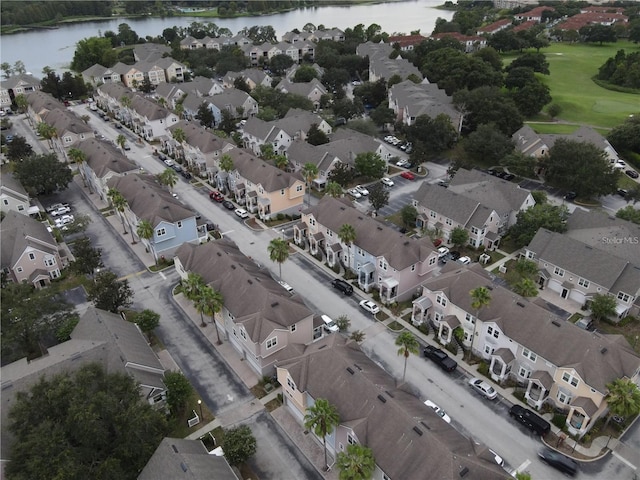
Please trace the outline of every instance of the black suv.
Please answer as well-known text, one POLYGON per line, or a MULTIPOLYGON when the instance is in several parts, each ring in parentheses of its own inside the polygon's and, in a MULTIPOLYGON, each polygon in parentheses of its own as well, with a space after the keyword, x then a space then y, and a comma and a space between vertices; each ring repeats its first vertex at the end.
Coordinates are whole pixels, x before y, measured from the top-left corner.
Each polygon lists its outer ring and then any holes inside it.
POLYGON ((446 372, 452 372, 456 370, 457 366, 457 362, 451 358, 442 350, 432 346, 428 345, 423 349, 423 353, 424 357, 430 358, 432 360, 446 372))
POLYGON ((334 288, 339 290, 345 295, 350 295, 353 293, 353 289, 352 285, 351 285, 345 281, 340 279, 334 279, 331 283, 334 288))
POLYGON ((578 470, 578 465, 576 461, 556 451, 549 448, 544 448, 538 452, 538 456, 546 463, 564 473, 574 477, 578 470))
POLYGON ((550 431, 550 424, 545 420, 533 412, 515 403, 511 408, 509 412, 509 415, 523 425, 540 435, 544 435, 550 431))

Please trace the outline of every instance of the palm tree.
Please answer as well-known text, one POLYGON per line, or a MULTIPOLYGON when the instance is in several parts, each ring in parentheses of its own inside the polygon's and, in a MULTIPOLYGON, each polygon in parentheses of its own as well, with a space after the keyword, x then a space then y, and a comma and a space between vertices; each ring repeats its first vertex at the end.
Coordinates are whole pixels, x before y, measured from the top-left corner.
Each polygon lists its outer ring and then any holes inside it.
POLYGON ((315 434, 323 439, 325 465, 327 470, 329 467, 327 459, 326 436, 333 432, 334 427, 338 426, 340 421, 337 409, 326 400, 322 398, 318 398, 312 406, 308 408, 304 418, 304 427, 310 430, 313 430, 315 434))
POLYGON ((349 250, 347 263, 346 267, 350 269, 351 267, 351 248, 356 239, 356 233, 355 229, 352 225, 348 224, 343 224, 340 228, 338 232, 338 236, 340 240, 348 246, 349 250))
POLYGON ((215 315, 218 312, 220 312, 224 304, 224 299, 221 293, 210 286, 205 286, 202 292, 202 296, 207 306, 206 314, 207 313, 211 315, 213 324, 215 328, 217 336, 217 344, 220 345, 222 344, 216 322, 215 315))
POLYGON ((360 343, 365 340, 364 339, 366 334, 360 330, 356 330, 351 333, 349 339, 354 341, 358 343, 360 343))
POLYGON ((184 155, 183 154, 183 148, 182 144, 186 139, 186 135, 183 129, 179 128, 177 128, 172 131, 172 136, 175 141, 179 146, 181 154, 180 153, 181 159, 184 155))
POLYGON ((337 464, 339 471, 339 480, 367 480, 371 479, 375 468, 375 462, 371 448, 359 444, 351 444, 346 447, 346 452, 339 452, 337 458, 337 464))
POLYGON ((205 298, 204 293, 206 286, 204 286, 192 300, 194 304, 195 310, 199 313, 201 318, 201 322, 200 327, 206 327, 206 324, 204 320, 204 313, 208 313, 208 305, 205 298))
POLYGON ((68 156, 74 163, 78 165, 78 169, 81 175, 83 182, 84 186, 87 187, 87 184, 84 169, 84 163, 87 158, 86 154, 81 150, 77 148, 70 148, 68 152, 68 156))
POLYGON ((271 261, 279 263, 279 277, 282 281, 281 265, 288 259, 289 255, 289 246, 287 241, 283 239, 279 238, 275 238, 270 242, 268 246, 268 250, 271 261))
POLYGON ((314 164, 309 162, 304 164, 302 168, 301 172, 307 184, 308 200, 307 205, 310 206, 310 200, 311 184, 316 177, 317 179, 318 173, 318 167, 314 164))
POLYGON ((158 179, 161 184, 169 187, 171 193, 173 189, 178 180, 177 173, 171 168, 166 168, 162 173, 158 175, 158 179))
POLYGON ((120 134, 119 134, 116 139, 116 143, 123 151, 124 154, 124 147, 126 143, 126 138, 124 135, 120 134))
POLYGON ((407 363, 409 357, 411 353, 418 355, 419 353, 419 344, 417 340, 414 335, 407 331, 403 331, 396 339, 395 344, 400 347, 397 352, 398 355, 404 355, 404 367, 402 381, 404 384, 405 379, 407 363))
POLYGON ((513 290, 518 294, 524 297, 533 297, 537 296, 538 292, 538 288, 535 282, 529 278, 523 278, 513 286, 513 290))
POLYGON ((15 98, 15 102, 17 106, 19 111, 23 113, 26 113, 29 124, 31 124, 31 118, 29 114, 28 107, 29 105, 25 95, 23 94, 18 94, 15 98))
POLYGON ((121 218, 122 223, 123 227, 123 233, 126 234, 128 233, 126 228, 125 221, 125 217, 124 213, 127 206, 127 201, 118 190, 111 188, 108 192, 107 196, 109 197, 114 208, 118 211, 121 218))
POLYGON ((53 139, 57 137, 57 132, 53 126, 43 122, 39 122, 36 128, 37 132, 44 138, 48 140, 50 148, 53 149, 53 139))
POLYGON ((185 297, 189 300, 194 300, 200 293, 205 287, 204 279, 198 274, 193 272, 189 272, 186 279, 182 280, 182 290, 185 297))
POLYGON ((491 298, 488 288, 480 286, 470 291, 470 295, 472 299, 471 307, 476 310, 476 314, 475 318, 473 322, 473 328, 471 340, 471 344, 469 350, 468 359, 470 358, 473 348, 473 344, 475 337, 476 329, 479 318, 479 314, 482 308, 490 304, 491 298))
POLYGON ((167 103, 166 99, 164 97, 160 97, 157 101, 158 104, 163 107, 166 107, 167 103))
POLYGON ((136 233, 140 239, 146 240, 153 254, 155 263, 157 263, 157 258, 153 244, 149 241, 153 238, 154 230, 152 225, 149 221, 142 219, 138 224, 136 229, 136 233))
POLYGON ((609 392, 606 398, 610 414, 606 422, 605 429, 613 415, 624 417, 629 417, 635 415, 640 412, 640 390, 634 382, 627 378, 619 378, 606 385, 609 392))
POLYGON ((227 186, 229 186, 228 183, 228 177, 230 172, 234 170, 234 164, 233 160, 231 156, 227 154, 223 154, 220 159, 219 164, 220 169, 227 175, 227 186))
POLYGON ((338 183, 333 181, 329 181, 325 187, 325 193, 330 196, 335 198, 339 197, 343 195, 343 190, 342 186, 338 183))
POLYGON ((289 163, 289 162, 286 156, 282 155, 276 155, 273 160, 276 167, 282 170, 285 170, 289 163))
POLYGON ((179 119, 183 119, 184 107, 182 103, 177 103, 175 108, 175 112, 177 116, 178 114, 179 119))

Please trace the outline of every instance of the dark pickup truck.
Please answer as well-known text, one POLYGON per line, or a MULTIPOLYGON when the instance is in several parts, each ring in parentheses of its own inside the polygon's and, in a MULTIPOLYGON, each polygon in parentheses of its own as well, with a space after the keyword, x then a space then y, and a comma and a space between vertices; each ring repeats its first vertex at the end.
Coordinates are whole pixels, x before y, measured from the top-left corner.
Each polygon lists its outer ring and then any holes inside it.
POLYGON ((523 425, 540 435, 544 435, 550 431, 550 424, 545 420, 533 412, 515 403, 511 408, 509 412, 509 415, 523 425))
POLYGON ((346 282, 346 281, 339 279, 335 279, 331 282, 333 287, 334 288, 340 291, 345 295, 350 296, 353 292, 353 286, 346 282))
POLYGON ((424 357, 430 358, 432 360, 445 371, 449 372, 453 372, 457 367, 457 362, 451 358, 443 351, 435 347, 428 345, 423 350, 424 357))

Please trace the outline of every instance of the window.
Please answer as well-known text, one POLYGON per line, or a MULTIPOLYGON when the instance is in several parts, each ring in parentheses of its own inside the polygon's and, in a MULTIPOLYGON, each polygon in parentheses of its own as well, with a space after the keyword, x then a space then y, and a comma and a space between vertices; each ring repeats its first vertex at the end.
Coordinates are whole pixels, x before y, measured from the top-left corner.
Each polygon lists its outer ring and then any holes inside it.
POLYGON ((531 361, 535 362, 537 358, 537 355, 534 353, 525 348, 526 349, 523 349, 522 355, 526 358, 530 359, 531 361))
POLYGON ((166 231, 165 228, 160 228, 156 230, 156 236, 158 236, 158 237, 166 235, 166 231))
POLYGON ((475 235, 477 235, 479 231, 477 227, 471 227, 471 233, 475 235))
POLYGON ((297 326, 298 325, 295 324, 291 325, 290 330, 291 332, 295 332, 297 328, 297 326))
POLYGON ((623 292, 619 292, 617 296, 618 300, 620 300, 626 303, 628 303, 630 299, 630 295, 627 294, 623 292))
POLYGON ((429 266, 431 266, 435 264, 436 264, 437 260, 434 256, 433 258, 430 258, 429 262, 429 266))
POLYGON ((183 224, 182 225, 182 221, 178 221, 177 224, 177 228, 182 228, 183 224))
POLYGON ((451 226, 452 224, 452 220, 448 218, 445 221, 446 225, 447 225, 451 226))
POLYGON ((485 353, 490 355, 493 354, 494 350, 494 348, 488 345, 486 347, 485 345, 484 351, 485 353))
POLYGON ((243 340, 246 340, 247 338, 246 332, 244 328, 245 327, 240 327, 240 335, 243 340))
POLYGON ((436 218, 436 213, 435 211, 431 211, 430 213, 430 217, 432 218, 436 218))
POLYGON ((3 199, 3 203, 4 205, 8 205, 9 203, 7 199, 3 199))
POLYGON ((439 312, 434 312, 434 320, 435 322, 439 322, 442 318, 442 314, 439 312))
POLYGON ((554 272, 554 274, 559 275, 557 276, 563 277, 565 273, 566 272, 562 269, 558 267, 555 267, 554 272))
POLYGON ((267 340, 266 344, 266 348, 268 349, 272 348, 277 345, 277 337, 273 337, 273 338, 267 340))
POLYGON ((33 253, 29 253, 28 256, 30 260, 35 260, 35 254, 33 253))
POLYGON ((22 273, 23 272, 23 268, 21 267, 17 267, 16 270, 18 273, 22 273))
POLYGON ((447 299, 443 296, 442 295, 438 295, 436 298, 436 303, 437 303, 443 307, 446 307, 447 303, 447 299))
POLYGON ((563 381, 573 386, 574 388, 578 386, 579 382, 579 380, 578 379, 567 372, 565 372, 562 377, 563 381))
POLYGON ((289 378, 287 378, 287 384, 290 389, 295 390, 296 388, 295 383, 289 378))
POLYGON ((588 288, 590 284, 591 283, 587 280, 582 278, 580 278, 578 282, 578 285, 584 287, 584 288, 588 288))
POLYGON ((522 367, 520 367, 518 371, 518 375, 523 378, 529 378, 531 374, 531 371, 522 367))
POLYGON ((297 192, 301 192, 303 188, 303 186, 301 185, 297 185, 296 190, 297 192))
POLYGON ((380 260, 379 265, 379 267, 386 271, 388 266, 388 265, 385 260, 380 260))
POLYGON ((47 266, 54 266, 56 263, 55 257, 50 257, 52 258, 45 259, 44 263, 46 267, 47 266))
POLYGON ((571 397, 568 395, 560 391, 559 391, 557 395, 557 398, 560 403, 567 404, 571 401, 571 397))
POLYGON ((22 205, 18 205, 17 207, 18 211, 22 212, 23 210, 24 212, 24 206, 22 205))
POLYGON ((354 445, 358 443, 357 442, 354 437, 349 434, 347 434, 347 441, 350 445, 354 445))
POLYGON ((360 256, 364 256, 364 252, 361 248, 357 248, 357 254, 360 256))
MULTIPOLYGON (((475 319, 472 314, 466 313, 465 316, 465 320, 473 324, 475 323, 475 319)), ((490 326, 489 328, 491 328, 490 326)))
POLYGON ((416 266, 414 263, 411 267, 411 272, 414 272, 416 270, 416 266))

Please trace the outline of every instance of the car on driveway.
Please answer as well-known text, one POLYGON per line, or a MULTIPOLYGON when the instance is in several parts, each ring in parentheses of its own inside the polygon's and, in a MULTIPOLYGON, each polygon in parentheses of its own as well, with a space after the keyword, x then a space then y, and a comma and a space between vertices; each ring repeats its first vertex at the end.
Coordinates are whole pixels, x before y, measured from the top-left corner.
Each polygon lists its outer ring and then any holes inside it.
POLYGON ((70 208, 70 205, 66 203, 55 203, 46 208, 46 210, 49 214, 50 213, 53 211, 63 207, 70 208))
POLYGON ((369 195, 369 192, 367 188, 361 185, 357 185, 355 188, 361 195, 365 196, 369 195))
POLYGON ((428 407, 429 407, 434 410, 436 414, 440 416, 445 422, 450 423, 451 419, 448 414, 437 405, 431 401, 427 400, 423 403, 428 407))
POLYGON ((71 212, 71 210, 69 206, 65 206, 63 205, 51 211, 50 214, 55 217, 56 216, 67 214, 71 212))
POLYGON ((400 176, 408 180, 414 180, 415 178, 414 174, 408 171, 405 171, 401 173, 400 176))
POLYGON ((385 186, 390 187, 394 186, 394 182, 389 178, 388 177, 384 177, 381 179, 381 183, 385 186))
POLYGON ((242 219, 248 218, 249 217, 249 213, 244 209, 240 208, 236 208, 234 212, 236 215, 242 219))
POLYGON ((468 265, 472 262, 471 261, 470 257, 466 256, 465 256, 458 258, 457 262, 464 265, 468 265))
POLYGON ((224 200, 224 198, 222 194, 216 191, 213 191, 209 193, 209 198, 213 201, 217 202, 218 203, 222 203, 224 200))
POLYGON ((429 358, 437 364, 442 369, 447 372, 452 372, 456 370, 457 366, 457 362, 451 358, 442 350, 430 345, 428 345, 423 348, 423 354, 425 358, 429 358))
POLYGON ((73 215, 64 215, 55 220, 55 226, 59 228, 63 227, 70 224, 74 222, 75 220, 73 215))
POLYGON ((373 302, 368 300, 363 300, 359 302, 360 307, 364 310, 374 315, 380 312, 380 308, 373 302))
POLYGON ((233 210, 235 209, 235 205, 230 201, 226 200, 222 202, 222 206, 227 209, 229 210, 233 210))
POLYGON ((469 380, 470 386, 479 393, 486 397, 487 399, 492 400, 497 397, 497 391, 485 381, 479 378, 473 377, 469 380))
POLYGON ((348 190, 348 194, 352 196, 354 198, 358 199, 362 197, 362 195, 359 191, 354 188, 348 190))
POLYGON ((437 249, 438 254, 438 258, 441 258, 446 256, 449 252, 449 248, 442 246, 437 249))
POLYGON ((408 162, 406 159, 401 159, 397 161, 395 165, 398 167, 405 167, 408 162))
POLYGON ((578 472, 578 465, 576 461, 558 452, 547 447, 545 447, 538 452, 538 455, 544 463, 545 463, 568 475, 573 476, 578 472))
POLYGON ((625 171, 625 174, 630 177, 634 179, 637 179, 640 175, 639 173, 633 170, 630 169, 625 171))

